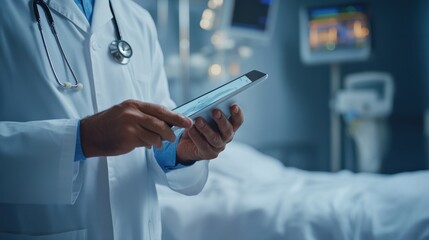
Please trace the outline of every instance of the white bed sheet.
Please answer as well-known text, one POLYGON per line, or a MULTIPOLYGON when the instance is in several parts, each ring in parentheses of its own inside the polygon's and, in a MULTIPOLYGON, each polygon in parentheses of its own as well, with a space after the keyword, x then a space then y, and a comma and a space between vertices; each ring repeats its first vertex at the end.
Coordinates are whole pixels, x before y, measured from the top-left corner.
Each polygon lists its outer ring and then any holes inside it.
POLYGON ((395 174, 397 175, 354 174, 345 171, 334 174, 330 173, 310 172, 284 167, 279 161, 261 153, 246 145, 238 143, 231 143, 218 159, 210 163, 210 174, 206 187, 198 196, 184 196, 158 185, 162 215, 163 229, 163 239, 167 240, 256 239, 367 239, 429 239, 429 171, 395 174))

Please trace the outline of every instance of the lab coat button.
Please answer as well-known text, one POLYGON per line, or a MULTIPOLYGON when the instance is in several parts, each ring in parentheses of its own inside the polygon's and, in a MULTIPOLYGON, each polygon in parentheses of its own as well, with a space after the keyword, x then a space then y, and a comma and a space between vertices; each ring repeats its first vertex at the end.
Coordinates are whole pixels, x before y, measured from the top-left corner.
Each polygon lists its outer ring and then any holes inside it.
POLYGON ((95 41, 93 41, 92 44, 92 49, 95 51, 99 49, 99 46, 97 42, 95 41))

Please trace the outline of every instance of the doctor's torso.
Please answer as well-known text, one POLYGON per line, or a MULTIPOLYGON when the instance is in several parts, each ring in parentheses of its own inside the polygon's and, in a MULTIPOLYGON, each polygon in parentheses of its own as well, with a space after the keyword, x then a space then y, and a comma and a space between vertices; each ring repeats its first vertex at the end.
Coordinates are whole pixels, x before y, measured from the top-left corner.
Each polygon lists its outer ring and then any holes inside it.
MULTIPOLYGON (((112 16, 107 0, 96 0, 92 24, 90 25, 73 1, 50 0, 50 5, 59 38, 72 68, 76 74, 79 81, 83 83, 84 91, 78 91, 61 89, 55 81, 43 45, 41 37, 30 6, 30 1, 17 0, 19 1, 6 1, 1 9, 2 29, 1 33, 2 55, 8 57, 1 60, 1 85, 2 94, 0 98, 2 120, 32 120, 69 117, 78 118, 91 114, 95 111, 100 111, 133 97, 141 100, 150 101, 152 96, 150 86, 153 67, 153 52, 155 48, 156 40, 150 25, 152 21, 147 14, 136 6, 125 6, 134 5, 132 1, 125 1, 121 3, 112 2, 117 16, 117 20, 124 39, 132 45, 134 51, 132 59, 128 65, 121 65, 115 62, 110 55, 108 48, 110 43, 116 39, 115 29, 112 21, 112 16), (19 115, 10 110, 18 109, 27 110, 32 108, 39 110, 48 107, 52 112, 37 111, 33 114, 23 113, 19 115), (41 116, 37 116, 37 112, 41 112, 41 116), (4 92, 14 94, 11 96, 4 92)), ((73 78, 62 57, 43 13, 41 13, 43 31, 52 60, 60 80, 71 82, 73 78)))
MULTIPOLYGON (((0 121, 23 122, 69 119, 79 119, 106 109, 127 99, 137 99, 143 101, 172 106, 168 92, 160 89, 167 88, 162 69, 162 60, 153 23, 149 15, 131 0, 112 1, 119 27, 124 39, 133 46, 133 55, 128 65, 120 65, 111 58, 108 49, 109 44, 116 38, 114 26, 108 0, 96 0, 95 4, 92 25, 89 24, 82 13, 72 0, 67 1, 53 0, 48 2, 55 21, 58 36, 73 70, 84 87, 79 91, 61 88, 56 82, 47 58, 29 0, 9 0, 1 2, 0 15, 1 28, 0 37, 0 121)), ((81 183, 75 191, 80 193, 74 204, 28 204, 0 203, 0 239, 36 239, 30 236, 39 235, 38 239, 156 239, 160 236, 159 217, 156 194, 150 163, 146 157, 148 153, 143 149, 138 149, 126 155, 108 158, 88 159, 80 164, 78 178, 74 180, 81 183)), ((67 68, 48 25, 44 14, 41 14, 44 34, 55 69, 61 81, 72 81, 73 77, 67 68)), ((29 146, 25 146, 29 152, 38 150, 29 146)))

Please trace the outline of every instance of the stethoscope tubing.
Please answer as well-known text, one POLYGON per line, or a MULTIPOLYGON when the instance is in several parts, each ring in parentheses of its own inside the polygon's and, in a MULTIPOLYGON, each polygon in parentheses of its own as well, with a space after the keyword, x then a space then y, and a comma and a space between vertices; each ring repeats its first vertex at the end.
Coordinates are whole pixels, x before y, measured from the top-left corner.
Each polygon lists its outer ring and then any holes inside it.
MULTIPOLYGON (((33 0, 33 10, 35 18, 36 19, 43 44, 48 60, 50 66, 56 81, 61 87, 68 89, 70 88, 80 90, 83 86, 79 81, 69 62, 61 43, 56 30, 54 20, 52 16, 51 12, 47 4, 42 0, 33 0), (66 81, 61 81, 58 76, 52 61, 46 42, 43 32, 40 15, 38 8, 38 6, 42 7, 46 17, 52 33, 54 36, 57 45, 60 51, 61 55, 64 60, 74 79, 74 84, 66 81)), ((109 1, 109 6, 113 16, 113 22, 115 27, 115 31, 117 36, 117 40, 114 40, 109 46, 109 50, 111 53, 113 59, 117 62, 124 65, 128 63, 132 55, 132 49, 129 43, 123 40, 116 18, 112 5, 110 0, 109 1)))

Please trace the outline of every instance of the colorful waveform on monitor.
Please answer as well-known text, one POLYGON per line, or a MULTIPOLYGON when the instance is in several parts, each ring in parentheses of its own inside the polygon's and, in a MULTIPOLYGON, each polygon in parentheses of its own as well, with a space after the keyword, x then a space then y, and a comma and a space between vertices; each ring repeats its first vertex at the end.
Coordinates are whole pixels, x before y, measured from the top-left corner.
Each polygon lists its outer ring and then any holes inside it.
POLYGON ((309 23, 309 37, 310 51, 315 52, 319 52, 334 51, 340 49, 356 49, 368 47, 370 34, 368 16, 366 6, 363 4, 355 4, 353 5, 343 5, 327 7, 311 8, 308 9, 309 23))

